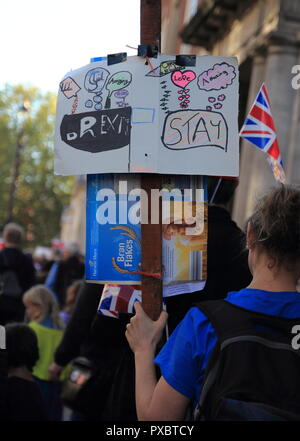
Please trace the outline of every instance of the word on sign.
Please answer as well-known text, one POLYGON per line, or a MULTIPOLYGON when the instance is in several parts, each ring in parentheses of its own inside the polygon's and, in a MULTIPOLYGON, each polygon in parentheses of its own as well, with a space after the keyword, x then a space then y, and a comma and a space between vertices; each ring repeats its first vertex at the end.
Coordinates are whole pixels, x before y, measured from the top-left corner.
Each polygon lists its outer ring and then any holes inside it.
POLYGON ((162 135, 162 141, 165 146, 170 149, 180 150, 181 149, 189 149, 199 147, 217 147, 227 152, 228 134, 228 127, 224 116, 218 112, 199 110, 179 110, 168 114, 165 120, 162 135))
POLYGON ((115 109, 109 109, 69 115, 65 115, 60 126, 61 139, 67 144, 75 148, 93 153, 116 149, 129 145, 130 141, 131 121, 131 107, 126 107, 115 109))

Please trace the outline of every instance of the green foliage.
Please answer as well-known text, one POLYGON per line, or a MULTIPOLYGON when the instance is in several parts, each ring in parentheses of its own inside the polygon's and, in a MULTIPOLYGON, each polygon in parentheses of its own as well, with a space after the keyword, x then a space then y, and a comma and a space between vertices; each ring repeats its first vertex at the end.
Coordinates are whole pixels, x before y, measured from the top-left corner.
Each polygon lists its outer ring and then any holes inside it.
POLYGON ((43 245, 48 246, 52 237, 59 236, 61 212, 69 202, 71 190, 74 181, 74 177, 67 177, 55 176, 53 171, 54 159, 54 133, 56 98, 52 93, 43 93, 34 87, 26 88, 22 85, 14 86, 6 85, 4 89, 0 91, 0 165, 2 180, 0 199, 0 225, 3 226, 7 215, 8 202, 12 179, 17 143, 22 145, 21 152, 19 174, 16 187, 13 212, 13 221, 18 223, 26 229, 27 246, 43 245), (20 112, 20 108, 30 102, 30 106, 26 112, 20 112))

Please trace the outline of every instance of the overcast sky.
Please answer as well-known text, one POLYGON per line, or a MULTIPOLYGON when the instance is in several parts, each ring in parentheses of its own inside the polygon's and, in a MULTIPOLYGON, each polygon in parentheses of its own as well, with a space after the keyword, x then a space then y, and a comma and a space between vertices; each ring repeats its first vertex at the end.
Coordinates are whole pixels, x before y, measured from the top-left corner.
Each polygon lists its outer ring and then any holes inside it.
POLYGON ((136 55, 136 51, 126 48, 126 44, 135 47, 139 44, 140 8, 140 0, 90 0, 86 1, 72 0, 0 0, 1 23, 0 30, 1 52, 0 75, 0 89, 5 83, 14 84, 19 83, 36 86, 45 91, 52 91, 57 92, 59 83, 65 73, 89 63, 90 58, 120 52, 125 52, 129 55, 136 55))

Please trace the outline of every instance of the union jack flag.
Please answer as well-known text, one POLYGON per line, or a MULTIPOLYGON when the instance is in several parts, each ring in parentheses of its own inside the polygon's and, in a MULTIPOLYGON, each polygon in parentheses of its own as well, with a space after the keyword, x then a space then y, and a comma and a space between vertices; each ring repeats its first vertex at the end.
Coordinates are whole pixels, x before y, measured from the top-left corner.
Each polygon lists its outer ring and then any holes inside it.
POLYGON ((271 112, 269 99, 265 84, 262 85, 253 104, 240 132, 240 136, 250 142, 263 151, 268 154, 269 162, 272 168, 275 179, 276 179, 283 183, 285 182, 285 174, 283 168, 283 163, 280 152, 274 123, 271 112))
POLYGON ((118 318, 120 313, 134 313, 134 309, 133 306, 136 301, 141 301, 141 287, 138 285, 121 285, 105 284, 98 309, 98 312, 111 317, 118 318))

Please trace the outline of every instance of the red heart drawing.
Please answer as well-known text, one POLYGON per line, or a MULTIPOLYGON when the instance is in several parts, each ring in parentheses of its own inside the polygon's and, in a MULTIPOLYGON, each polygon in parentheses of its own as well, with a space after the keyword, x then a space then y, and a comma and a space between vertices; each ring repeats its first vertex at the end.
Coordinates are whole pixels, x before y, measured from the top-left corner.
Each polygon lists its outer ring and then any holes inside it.
POLYGON ((196 78, 196 74, 192 71, 187 71, 176 71, 172 73, 171 79, 172 81, 176 86, 184 89, 188 84, 196 78))

